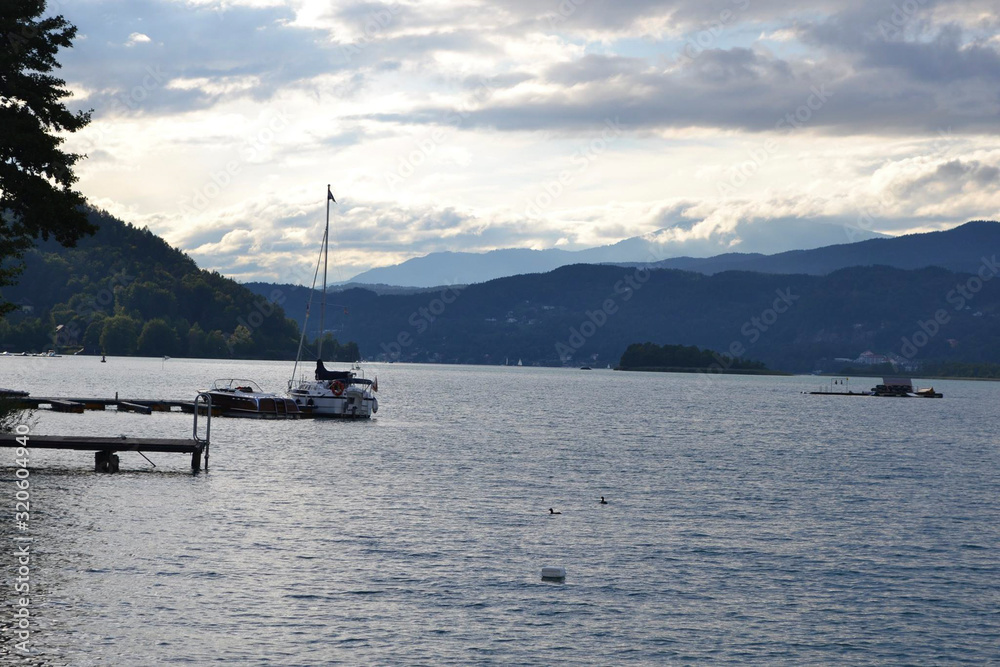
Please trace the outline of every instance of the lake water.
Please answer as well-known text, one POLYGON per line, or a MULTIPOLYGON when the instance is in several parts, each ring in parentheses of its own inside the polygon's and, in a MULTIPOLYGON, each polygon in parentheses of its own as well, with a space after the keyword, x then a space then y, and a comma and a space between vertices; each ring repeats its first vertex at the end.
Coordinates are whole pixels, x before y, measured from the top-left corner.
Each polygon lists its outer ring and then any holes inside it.
MULTIPOLYGON (((380 413, 371 422, 213 420, 210 472, 192 475, 187 455, 151 454, 155 469, 136 453, 121 454, 121 475, 95 474, 91 453, 31 450, 32 664, 115 665, 192 664, 672 664, 711 663, 825 664, 931 664, 1000 662, 1000 476, 996 422, 1000 383, 935 381, 941 400, 809 396, 820 378, 706 376, 523 368, 372 364, 366 370, 379 378, 380 413), (549 564, 567 568, 565 583, 543 582, 539 570, 549 564)), ((189 398, 217 377, 247 377, 274 391, 285 388, 290 363, 254 362, 65 357, 60 359, 0 359, 0 384, 40 395, 189 398)), ((39 411, 33 433, 188 437, 192 417, 181 413, 138 415, 97 412, 71 416, 39 411)), ((0 518, 0 536, 13 545, 14 452, 2 449, 6 517, 0 518)), ((15 557, 3 548, 5 652, 10 652, 15 557)))

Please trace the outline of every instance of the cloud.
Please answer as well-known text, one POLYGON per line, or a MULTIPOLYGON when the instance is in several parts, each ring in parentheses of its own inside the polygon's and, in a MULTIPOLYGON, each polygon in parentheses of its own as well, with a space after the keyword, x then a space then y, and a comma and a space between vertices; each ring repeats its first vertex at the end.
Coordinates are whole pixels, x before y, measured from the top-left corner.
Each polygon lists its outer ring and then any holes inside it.
POLYGON ((914 217, 938 219, 954 216, 964 219, 1000 219, 1000 150, 978 150, 964 156, 923 157, 900 161, 883 167, 877 171, 873 180, 878 184, 878 200, 882 209, 898 216, 909 211, 914 217))
MULTIPOLYGON (((449 207, 403 207, 390 203, 364 202, 351 205, 338 205, 333 212, 331 235, 331 278, 339 281, 377 265, 388 265, 428 253, 458 249, 477 252, 510 245, 521 247, 554 245, 558 238, 557 231, 499 217, 483 219, 449 207)), ((188 253, 201 266, 243 279, 263 279, 304 284, 310 282, 325 223, 322 205, 289 206, 288 202, 276 197, 267 197, 219 211, 175 232, 175 220, 162 218, 141 220, 154 231, 164 233, 169 242, 188 253)))
POLYGON ((152 41, 147 35, 138 32, 134 32, 129 35, 128 39, 125 43, 125 46, 134 46, 138 44, 146 43, 150 43, 152 41))
MULTIPOLYGON (((481 108, 470 111, 466 125, 509 131, 580 128, 617 117, 632 130, 652 130, 668 128, 702 128, 761 132, 774 131, 781 120, 809 105, 808 129, 814 132, 899 134, 931 132, 946 125, 957 131, 976 133, 1000 130, 1000 106, 991 83, 1000 79, 1000 57, 994 49, 975 47, 938 53, 926 45, 912 49, 923 59, 938 64, 921 70, 899 70, 908 50, 890 56, 887 49, 878 60, 871 53, 858 70, 832 60, 813 63, 783 59, 764 51, 741 48, 704 50, 697 59, 678 65, 652 67, 645 60, 592 54, 574 62, 557 64, 546 71, 533 88, 485 101, 481 108), (890 64, 897 64, 895 73, 887 73, 890 64)), ((369 118, 391 123, 440 123, 449 110, 441 107, 420 107, 406 113, 374 113, 369 118)))
POLYGON ((63 75, 69 82, 81 84, 91 94, 75 101, 81 107, 94 108, 96 115, 140 110, 148 114, 170 113, 209 107, 233 91, 217 83, 240 78, 254 80, 253 88, 242 91, 259 99, 268 97, 284 86, 300 82, 334 69, 332 49, 325 42, 325 31, 289 26, 295 14, 290 8, 229 6, 224 9, 173 2, 142 0, 128 3, 118 0, 64 8, 69 19, 74 22, 83 38, 75 44, 71 58, 64 59, 63 75), (141 99, 128 99, 137 88, 145 89, 141 99), (196 81, 199 85, 182 85, 186 81, 196 81), (120 104, 123 99, 134 104, 120 104))
MULTIPOLYGON (((994 132, 1000 122, 1000 107, 993 89, 1000 74, 1000 55, 997 45, 960 4, 937 2, 933 17, 901 15, 898 3, 810 3, 789 21, 787 3, 754 3, 752 21, 800 38, 786 56, 773 53, 762 43, 724 44, 738 38, 752 13, 740 3, 633 2, 620 4, 566 2, 556 7, 572 7, 565 18, 552 26, 561 29, 602 26, 611 30, 641 32, 636 26, 653 15, 668 20, 681 43, 658 55, 656 48, 644 48, 637 57, 592 52, 545 66, 534 77, 497 85, 508 94, 496 95, 468 114, 467 126, 512 131, 582 127, 609 117, 619 117, 634 130, 695 127, 759 132, 773 130, 779 120, 798 110, 817 87, 829 92, 821 113, 814 113, 808 128, 813 132, 899 134, 928 132, 946 125, 962 133, 994 132), (903 34, 911 23, 922 28, 909 40, 903 34), (887 37, 879 23, 890 26, 899 36, 887 37)), ((440 123, 448 110, 439 106, 418 106, 405 113, 375 113, 370 118, 390 123, 440 123)), ((523 20, 540 20, 534 4, 514 3, 523 20)))

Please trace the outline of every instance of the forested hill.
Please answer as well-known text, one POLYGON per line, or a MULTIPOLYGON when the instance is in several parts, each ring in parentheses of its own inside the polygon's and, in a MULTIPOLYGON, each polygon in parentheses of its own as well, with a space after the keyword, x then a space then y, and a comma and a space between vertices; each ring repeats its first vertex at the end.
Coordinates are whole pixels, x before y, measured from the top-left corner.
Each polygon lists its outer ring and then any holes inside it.
POLYGON ((0 347, 14 351, 37 350, 55 346, 68 350, 82 345, 88 353, 221 357, 288 358, 295 355, 298 337, 296 324, 286 318, 283 310, 220 274, 199 269, 191 259, 148 230, 136 228, 102 211, 91 210, 89 218, 100 230, 93 236, 82 239, 75 248, 64 248, 53 242, 42 242, 25 256, 26 267, 17 284, 3 289, 3 298, 21 307, 0 321, 0 347))

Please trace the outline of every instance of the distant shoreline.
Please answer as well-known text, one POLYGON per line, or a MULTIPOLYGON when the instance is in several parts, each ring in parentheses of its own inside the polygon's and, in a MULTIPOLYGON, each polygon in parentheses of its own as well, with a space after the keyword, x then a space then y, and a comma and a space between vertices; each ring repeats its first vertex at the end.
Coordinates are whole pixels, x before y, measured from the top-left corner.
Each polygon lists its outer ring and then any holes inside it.
POLYGON ((781 376, 792 376, 796 374, 781 371, 766 369, 734 369, 712 368, 668 367, 635 367, 623 368, 619 367, 614 370, 625 371, 654 372, 692 373, 717 374, 748 375, 781 376))

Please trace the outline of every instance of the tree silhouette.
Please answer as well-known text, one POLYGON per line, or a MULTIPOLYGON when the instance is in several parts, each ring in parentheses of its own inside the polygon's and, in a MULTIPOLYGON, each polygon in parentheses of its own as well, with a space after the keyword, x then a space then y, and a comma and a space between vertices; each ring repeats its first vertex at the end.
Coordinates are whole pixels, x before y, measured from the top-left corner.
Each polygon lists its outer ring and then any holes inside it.
MULTIPOLYGON (((77 30, 62 15, 44 18, 45 0, 5 0, 0 6, 0 118, 0 286, 12 284, 23 267, 20 259, 36 238, 46 240, 51 236, 62 245, 73 246, 80 237, 96 230, 86 218, 84 197, 71 188, 77 180, 72 168, 84 156, 63 151, 64 134, 78 131, 90 122, 90 112, 70 112, 61 101, 70 95, 63 80, 51 74, 59 65, 56 56, 59 49, 70 47, 77 30)), ((11 310, 11 305, 0 302, 0 314, 11 310)))

